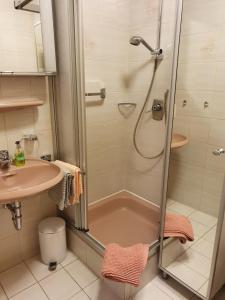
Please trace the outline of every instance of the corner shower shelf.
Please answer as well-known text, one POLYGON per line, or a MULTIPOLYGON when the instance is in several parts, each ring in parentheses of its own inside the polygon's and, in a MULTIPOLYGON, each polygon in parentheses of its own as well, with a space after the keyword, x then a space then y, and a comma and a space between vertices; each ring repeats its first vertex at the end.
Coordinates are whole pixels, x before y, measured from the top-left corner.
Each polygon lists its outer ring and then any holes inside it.
POLYGON ((179 148, 187 144, 188 142, 188 138, 185 136, 180 134, 174 133, 173 132, 172 139, 171 148, 174 149, 179 148))
POLYGON ((44 104, 44 101, 40 99, 36 98, 28 97, 27 98, 21 97, 13 97, 9 98, 4 98, 0 99, 0 112, 5 111, 20 109, 24 108, 29 107, 39 106, 44 104))

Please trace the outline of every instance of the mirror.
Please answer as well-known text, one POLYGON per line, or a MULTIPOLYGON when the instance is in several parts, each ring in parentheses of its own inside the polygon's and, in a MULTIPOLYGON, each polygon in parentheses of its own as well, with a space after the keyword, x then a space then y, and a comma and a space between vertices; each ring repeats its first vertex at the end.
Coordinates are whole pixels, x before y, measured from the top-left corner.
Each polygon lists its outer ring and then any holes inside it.
POLYGON ((0 64, 0 73, 35 73, 56 72, 54 35, 52 12, 52 4, 51 0, 0 0, 0 64))
MULTIPOLYGON (((225 123, 225 112, 224 108, 225 92, 225 87, 224 83, 225 73, 224 63, 225 55, 220 46, 225 43, 224 27, 225 23, 223 12, 225 8, 224 3, 217 1, 206 1, 184 0, 181 27, 174 115, 172 132, 173 136, 169 159, 169 174, 167 192, 166 215, 173 214, 175 227, 182 231, 179 226, 180 216, 184 216, 191 224, 194 232, 194 241, 188 241, 182 244, 174 232, 172 237, 164 238, 161 261, 162 267, 170 274, 198 293, 204 300, 209 298, 210 279, 216 232, 224 178, 225 163, 223 151, 217 150, 225 147, 224 133, 225 123)), ((164 230, 170 226, 166 224, 164 230)))

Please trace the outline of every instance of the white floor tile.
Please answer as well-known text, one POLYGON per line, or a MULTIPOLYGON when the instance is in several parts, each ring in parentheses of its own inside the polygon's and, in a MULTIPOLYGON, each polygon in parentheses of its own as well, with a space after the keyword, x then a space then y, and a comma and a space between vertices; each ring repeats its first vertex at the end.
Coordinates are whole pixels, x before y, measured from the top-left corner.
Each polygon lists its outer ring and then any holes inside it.
POLYGON ((65 270, 61 270, 51 275, 44 279, 39 282, 42 287, 47 295, 51 300, 66 300, 68 299, 77 293, 81 290, 79 286, 76 284, 65 270))
POLYGON ((169 209, 175 213, 182 214, 180 215, 188 216, 192 214, 195 210, 192 208, 186 205, 182 204, 178 202, 176 202, 174 203, 169 206, 169 209))
POLYGON ((48 300, 48 299, 44 292, 38 284, 36 284, 21 292, 15 296, 9 299, 12 300, 48 300))
POLYGON ((147 285, 139 292, 133 297, 133 300, 146 300, 150 299, 159 300, 170 300, 174 299, 172 298, 167 294, 151 283, 150 283, 147 285))
POLYGON ((63 262, 60 263, 62 264, 60 265, 65 266, 73 262, 78 259, 76 255, 72 252, 68 250, 67 253, 67 255, 63 262))
POLYGON ((183 264, 184 264, 196 272, 200 274, 206 278, 207 279, 209 278, 211 265, 211 260, 200 254, 196 251, 195 250, 190 248, 184 254, 177 258, 177 262, 178 261, 183 264))
POLYGON ((190 220, 193 227, 194 235, 194 236, 198 237, 202 237, 206 232, 210 230, 211 229, 207 226, 193 220, 190 220))
POLYGON ((169 207, 171 205, 175 203, 175 201, 169 198, 167 200, 167 207, 169 207))
POLYGON ((207 241, 203 239, 201 239, 195 243, 191 248, 195 250, 201 254, 202 255, 206 256, 208 258, 212 258, 214 246, 214 244, 207 241))
POLYGON ((194 289, 199 290, 204 283, 206 282, 206 278, 199 274, 194 271, 184 264, 178 261, 175 261, 167 267, 167 270, 177 277, 185 283, 194 289))
POLYGON ((32 275, 28 269, 25 265, 25 264, 22 263, 0 274, 0 281, 8 297, 11 297, 34 284, 36 282, 32 275))
POLYGON ((62 268, 62 266, 60 265, 58 265, 56 271, 52 271, 54 272, 48 270, 48 265, 45 265, 41 260, 40 256, 39 255, 30 259, 25 262, 29 269, 32 273, 34 277, 35 277, 37 281, 39 281, 44 278, 48 276, 62 268))
POLYGON ((193 293, 192 293, 177 282, 173 279, 172 278, 168 278, 167 280, 162 279, 160 276, 156 276, 151 283, 156 286, 167 294, 174 300, 187 300, 191 299, 192 296, 193 298, 193 293))
POLYGON ((118 297, 112 293, 112 291, 105 285, 103 281, 99 280, 98 280, 94 282, 86 288, 84 290, 87 295, 93 300, 118 300, 118 297))
POLYGON ((2 288, 0 286, 0 300, 7 300, 8 299, 2 288))
POLYGON ((90 299, 83 291, 81 292, 80 292, 72 297, 73 298, 67 299, 70 300, 90 300, 90 299))
POLYGON ((217 218, 209 215, 200 211, 196 211, 192 213, 189 217, 189 218, 193 220, 209 227, 216 225, 217 221, 217 218))
POLYGON ((216 234, 216 227, 215 227, 212 229, 207 233, 206 234, 203 238, 205 240, 211 243, 214 243, 216 234))
POLYGON ((207 279, 207 282, 199 289, 199 293, 204 296, 206 297, 207 295, 209 282, 207 279))
POLYGON ((98 278, 96 276, 91 270, 89 270, 87 266, 85 266, 79 259, 71 264, 65 267, 65 268, 79 285, 83 288, 87 287, 89 285, 98 278))

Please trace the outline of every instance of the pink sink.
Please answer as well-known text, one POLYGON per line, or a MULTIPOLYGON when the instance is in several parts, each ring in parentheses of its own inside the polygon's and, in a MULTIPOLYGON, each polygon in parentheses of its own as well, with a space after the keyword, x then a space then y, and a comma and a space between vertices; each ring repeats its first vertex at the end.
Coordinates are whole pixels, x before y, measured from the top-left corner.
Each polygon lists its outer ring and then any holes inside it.
POLYGON ((48 162, 41 160, 26 160, 26 164, 22 167, 18 167, 12 166, 9 170, 5 171, 0 171, 0 204, 5 204, 28 197, 32 196, 48 189, 54 186, 61 181, 63 177, 63 173, 60 168, 48 162))

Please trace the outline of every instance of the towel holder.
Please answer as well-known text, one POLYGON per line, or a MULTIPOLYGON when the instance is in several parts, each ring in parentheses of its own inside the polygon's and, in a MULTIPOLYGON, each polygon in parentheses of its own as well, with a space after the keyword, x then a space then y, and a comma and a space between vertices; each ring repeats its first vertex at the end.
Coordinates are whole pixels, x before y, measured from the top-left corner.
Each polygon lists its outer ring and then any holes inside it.
POLYGON ((94 93, 95 92, 91 93, 93 92, 89 93, 85 93, 85 96, 100 96, 103 101, 106 97, 106 89, 105 88, 101 88, 99 94, 98 92, 94 93))
POLYGON ((82 175, 86 175, 86 172, 84 171, 80 171, 78 172, 82 175))

